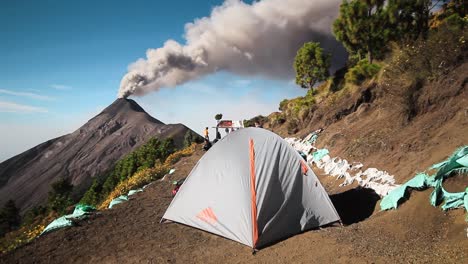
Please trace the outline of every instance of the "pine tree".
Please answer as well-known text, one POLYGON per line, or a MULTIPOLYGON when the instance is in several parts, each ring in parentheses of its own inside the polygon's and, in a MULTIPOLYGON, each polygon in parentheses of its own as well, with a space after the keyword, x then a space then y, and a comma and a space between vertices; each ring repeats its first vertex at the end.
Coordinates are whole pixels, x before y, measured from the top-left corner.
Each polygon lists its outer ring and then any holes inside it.
POLYGON ((311 89, 317 82, 324 81, 329 76, 330 58, 330 54, 325 54, 319 43, 315 42, 308 42, 303 45, 298 51, 294 63, 294 67, 296 74, 296 84, 300 85, 303 88, 311 89))
POLYGON ((95 206, 97 206, 101 199, 102 185, 98 179, 99 178, 95 178, 92 184, 83 197, 80 201, 80 203, 95 206))
POLYGON ((71 196, 73 190, 73 186, 68 179, 64 178, 60 178, 60 179, 51 184, 51 190, 48 194, 48 203, 49 209, 54 211, 60 214, 64 214, 67 207, 73 204, 71 196))
POLYGON ((391 39, 399 41, 408 41, 417 39, 420 36, 426 37, 429 28, 428 24, 431 5, 431 0, 415 0, 411 1, 403 0, 389 0, 387 7, 389 19, 392 25, 392 30, 391 39))
POLYGON ((17 228, 18 228, 20 221, 19 211, 15 204, 16 203, 12 200, 8 200, 0 212, 0 236, 2 236, 6 233, 17 228))
POLYGON ((340 14, 333 24, 333 32, 337 40, 341 42, 350 54, 352 56, 356 56, 359 61, 367 54, 367 59, 371 64, 375 56, 380 56, 385 45, 388 41, 391 30, 389 20, 384 6, 385 0, 353 0, 349 2, 345 0, 340 6, 340 14))

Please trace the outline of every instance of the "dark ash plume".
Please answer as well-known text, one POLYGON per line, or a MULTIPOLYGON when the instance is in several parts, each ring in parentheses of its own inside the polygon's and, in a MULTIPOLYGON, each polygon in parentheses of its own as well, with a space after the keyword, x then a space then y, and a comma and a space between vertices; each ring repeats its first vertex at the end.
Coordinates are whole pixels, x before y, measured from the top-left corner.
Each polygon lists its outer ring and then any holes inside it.
POLYGON ((185 25, 185 34, 186 44, 183 45, 173 40, 167 40, 163 47, 156 49, 149 49, 146 54, 146 59, 140 59, 130 65, 128 73, 122 79, 118 96, 125 97, 132 95, 143 95, 151 91, 155 91, 163 87, 172 87, 220 70, 225 70, 241 75, 260 75, 273 78, 289 79, 293 77, 293 71, 292 64, 298 48, 308 41, 318 41, 328 51, 333 52, 332 68, 336 68, 341 65, 346 57, 344 50, 331 34, 331 26, 338 13, 341 0, 265 0, 248 4, 238 0, 227 0, 220 6, 214 8, 210 16, 199 19, 185 25))

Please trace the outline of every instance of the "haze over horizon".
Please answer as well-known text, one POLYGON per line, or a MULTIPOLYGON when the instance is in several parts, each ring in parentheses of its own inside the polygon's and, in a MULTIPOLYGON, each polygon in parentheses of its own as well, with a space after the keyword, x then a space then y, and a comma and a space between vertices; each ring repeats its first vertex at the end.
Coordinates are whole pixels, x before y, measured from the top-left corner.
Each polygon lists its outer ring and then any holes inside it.
MULTIPOLYGON (((155 3, 151 1, 116 1, 95 3, 91 1, 64 3, 60 1, 51 0, 38 3, 31 1, 0 2, 0 31, 5 41, 0 43, 0 56, 4 58, 0 64, 0 162, 5 160, 47 140, 72 132, 113 102, 122 79, 131 63, 144 56, 147 50, 165 46, 170 39, 185 47, 194 43, 193 30, 201 34, 205 30, 218 37, 217 41, 226 41, 226 36, 215 35, 213 29, 218 21, 212 17, 213 8, 223 17, 221 6, 235 6, 236 18, 263 19, 256 22, 264 24, 263 29, 269 30, 269 15, 259 16, 263 12, 287 12, 269 10, 269 4, 279 2, 275 0, 260 0, 266 7, 254 9, 251 0, 246 2, 214 0, 199 2, 176 0, 169 3, 155 3), (207 20, 211 26, 197 28, 192 24, 192 33, 186 23, 204 24, 207 20)), ((214 115, 221 112, 226 119, 242 120, 261 114, 265 115, 277 110, 280 100, 304 95, 307 91, 295 85, 290 71, 280 78, 271 77, 276 73, 263 70, 271 63, 273 69, 287 69, 283 62, 290 59, 291 53, 276 60, 272 59, 262 60, 256 73, 257 57, 265 56, 260 51, 248 50, 239 54, 246 60, 230 66, 217 60, 208 70, 184 83, 177 81, 168 89, 148 88, 159 92, 145 92, 143 97, 130 96, 151 115, 165 123, 182 123, 201 134, 204 127, 214 125, 214 115), (247 65, 247 72, 238 69, 247 65)), ((317 6, 308 4, 309 8, 320 10, 318 5, 327 3, 326 8, 330 10, 330 1, 316 0, 317 6)), ((298 42, 276 39, 275 43, 297 46, 298 42)), ((288 28, 288 22, 295 19, 286 16, 284 27, 288 28)), ((210 48, 203 44, 208 52, 218 49, 216 45, 210 48)), ((243 44, 232 39, 232 47, 243 44)), ((327 26, 320 25, 321 31, 316 28, 322 35, 327 26)), ((295 0, 296 5, 309 1, 295 0)), ((260 36, 255 41, 268 41, 260 36)), ((325 25, 333 20, 328 16, 325 25)), ((243 28, 233 27, 234 32, 243 28)), ((335 1, 337 10, 340 1, 335 1)), ((301 34, 309 31, 297 30, 301 34)), ((276 51, 282 46, 276 45, 276 51)))

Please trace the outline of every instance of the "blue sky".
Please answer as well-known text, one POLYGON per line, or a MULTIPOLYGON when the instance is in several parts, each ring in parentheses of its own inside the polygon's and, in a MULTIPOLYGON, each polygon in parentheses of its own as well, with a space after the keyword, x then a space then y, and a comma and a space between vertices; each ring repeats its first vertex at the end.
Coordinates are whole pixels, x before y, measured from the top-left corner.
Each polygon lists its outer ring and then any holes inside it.
MULTIPOLYGON (((212 8, 224 1, 184 1, 180 0, 164 1, 30 1, 0 1, 0 161, 4 160, 47 140, 73 131, 115 100, 121 78, 126 72, 129 64, 144 56, 147 49, 160 47, 169 38, 183 43, 184 24, 209 15, 212 8)), ((280 100, 304 95, 306 91, 295 86, 291 80, 278 81, 255 77, 238 76, 225 72, 220 72, 174 88, 162 89, 142 97, 132 97, 154 117, 166 123, 184 123, 200 134, 203 127, 214 122, 213 115, 220 112, 227 118, 243 119, 276 111, 280 100)))

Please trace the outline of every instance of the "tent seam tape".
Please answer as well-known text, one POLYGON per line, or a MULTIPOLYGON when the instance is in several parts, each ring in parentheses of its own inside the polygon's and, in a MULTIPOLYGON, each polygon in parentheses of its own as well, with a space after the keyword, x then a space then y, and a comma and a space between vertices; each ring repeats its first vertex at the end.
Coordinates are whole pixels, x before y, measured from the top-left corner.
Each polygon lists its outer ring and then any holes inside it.
POLYGON ((252 247, 255 248, 258 240, 258 236, 257 215, 256 195, 255 176, 255 158, 254 143, 253 139, 250 139, 249 146, 250 144, 250 169, 251 189, 251 193, 252 215, 252 233, 253 243, 252 247))

